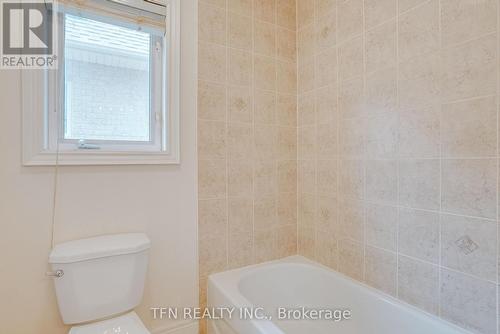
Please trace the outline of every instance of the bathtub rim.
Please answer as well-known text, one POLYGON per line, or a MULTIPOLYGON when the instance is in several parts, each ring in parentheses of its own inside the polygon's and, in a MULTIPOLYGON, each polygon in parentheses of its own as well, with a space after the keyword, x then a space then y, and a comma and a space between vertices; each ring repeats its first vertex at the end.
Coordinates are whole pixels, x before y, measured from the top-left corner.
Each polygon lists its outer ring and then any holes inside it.
MULTIPOLYGON (((249 274, 264 270, 270 266, 283 265, 297 265, 325 270, 336 279, 343 280, 348 284, 355 287, 360 288, 366 293, 377 298, 379 298, 397 307, 408 309, 416 314, 436 322, 445 324, 451 328, 457 331, 457 334, 475 334, 473 332, 425 310, 401 300, 394 296, 373 287, 364 282, 356 280, 329 267, 300 255, 293 255, 287 257, 233 269, 209 275, 208 279, 207 304, 212 306, 229 305, 237 308, 244 307, 255 307, 243 294, 240 290, 240 282, 249 274), (211 305, 210 301, 215 298, 216 305, 211 305), (217 293, 216 297, 211 295, 217 293)), ((239 326, 257 329, 270 334, 285 334, 278 326, 271 321, 258 321, 244 320, 232 318, 233 319, 221 319, 234 329, 233 323, 239 327, 239 326), (244 324, 251 324, 255 326, 247 326, 244 324)))

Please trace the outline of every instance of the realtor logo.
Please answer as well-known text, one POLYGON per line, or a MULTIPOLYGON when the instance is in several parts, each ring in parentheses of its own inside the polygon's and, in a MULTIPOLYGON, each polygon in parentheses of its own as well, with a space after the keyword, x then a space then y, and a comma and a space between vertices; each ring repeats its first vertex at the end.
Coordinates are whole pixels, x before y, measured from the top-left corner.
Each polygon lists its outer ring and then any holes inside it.
POLYGON ((52 0, 0 0, 1 6, 1 16, 2 22, 1 27, 1 58, 0 67, 4 69, 9 68, 14 69, 55 68, 57 64, 57 58, 55 54, 56 46, 57 16, 55 15, 54 4, 52 0))

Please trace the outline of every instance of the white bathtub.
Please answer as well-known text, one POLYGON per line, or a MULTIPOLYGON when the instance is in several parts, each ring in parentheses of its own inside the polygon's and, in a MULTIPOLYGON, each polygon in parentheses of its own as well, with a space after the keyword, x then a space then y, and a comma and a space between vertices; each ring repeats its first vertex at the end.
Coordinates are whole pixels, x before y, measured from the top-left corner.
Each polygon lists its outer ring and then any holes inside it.
MULTIPOLYGON (((295 256, 284 259, 211 275, 208 284, 208 306, 214 308, 226 308, 235 310, 232 314, 222 311, 222 319, 213 319, 208 322, 208 333, 225 334, 233 333, 244 334, 280 334, 284 333, 295 334, 410 334, 463 334, 468 332, 397 300, 365 285, 355 281, 316 263, 299 256, 295 256), (330 320, 278 320, 278 311, 280 307, 291 309, 298 309, 302 307, 319 310, 324 309, 350 310, 352 314, 351 319, 337 322, 330 320), (239 319, 239 311, 254 309, 258 311, 261 306, 272 319, 268 320, 254 319, 239 319)), ((263 312, 256 312, 260 316, 263 312)))

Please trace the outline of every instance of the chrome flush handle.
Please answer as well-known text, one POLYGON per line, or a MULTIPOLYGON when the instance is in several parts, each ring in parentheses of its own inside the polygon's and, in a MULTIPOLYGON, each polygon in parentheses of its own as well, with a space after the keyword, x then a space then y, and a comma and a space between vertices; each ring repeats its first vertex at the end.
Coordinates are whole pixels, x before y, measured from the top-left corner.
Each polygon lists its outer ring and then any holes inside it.
POLYGON ((55 270, 57 271, 47 272, 46 275, 50 277, 59 278, 64 276, 64 271, 62 270, 55 270))

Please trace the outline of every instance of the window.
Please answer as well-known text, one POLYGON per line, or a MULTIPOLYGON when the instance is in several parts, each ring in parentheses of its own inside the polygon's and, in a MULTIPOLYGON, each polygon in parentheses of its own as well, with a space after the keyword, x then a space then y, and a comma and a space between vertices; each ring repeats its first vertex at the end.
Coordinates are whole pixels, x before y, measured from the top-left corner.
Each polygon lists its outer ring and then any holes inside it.
POLYGON ((39 94, 32 94, 34 102, 24 109, 25 129, 24 161, 26 165, 52 165, 56 159, 62 164, 129 164, 178 163, 178 36, 173 35, 178 32, 178 19, 172 15, 172 1, 166 7, 144 2, 148 9, 154 7, 154 12, 131 6, 141 2, 137 0, 122 0, 120 4, 108 0, 96 2, 96 7, 74 8, 69 5, 58 10, 58 69, 45 71, 44 75, 23 74, 23 88, 26 78, 37 85, 26 85, 39 94), (36 117, 35 109, 43 113, 43 117, 36 117), (43 104, 42 109, 36 102, 43 104), (128 6, 122 5, 128 1, 128 6))

